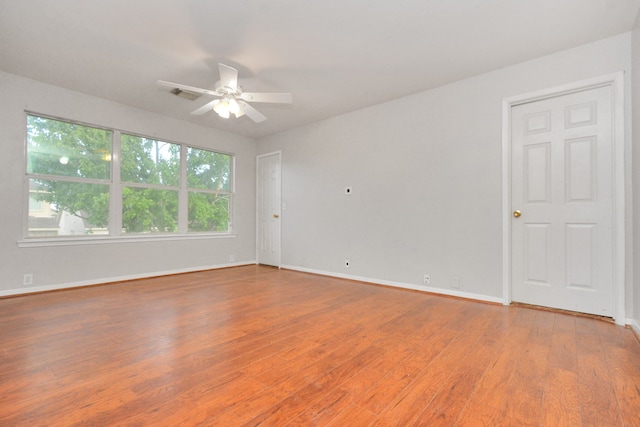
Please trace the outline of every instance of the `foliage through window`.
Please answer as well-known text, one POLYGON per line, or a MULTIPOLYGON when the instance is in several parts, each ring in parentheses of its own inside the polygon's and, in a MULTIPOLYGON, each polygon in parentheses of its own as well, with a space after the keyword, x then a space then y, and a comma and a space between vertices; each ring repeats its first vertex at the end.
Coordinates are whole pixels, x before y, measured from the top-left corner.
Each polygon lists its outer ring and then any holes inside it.
POLYGON ((130 135, 122 134, 121 139, 121 179, 123 183, 122 194, 122 233, 160 232, 169 233, 178 232, 180 164, 180 145, 130 135))
POLYGON ((179 234, 199 232, 231 233, 232 179, 232 155, 193 147, 33 115, 27 115, 27 182, 29 205, 27 237, 45 237, 83 235, 179 234))
POLYGON ((189 213, 188 228, 189 232, 208 231, 226 231, 230 210, 230 182, 231 160, 230 156, 215 152, 189 147, 187 151, 187 185, 189 190, 188 199, 189 213))

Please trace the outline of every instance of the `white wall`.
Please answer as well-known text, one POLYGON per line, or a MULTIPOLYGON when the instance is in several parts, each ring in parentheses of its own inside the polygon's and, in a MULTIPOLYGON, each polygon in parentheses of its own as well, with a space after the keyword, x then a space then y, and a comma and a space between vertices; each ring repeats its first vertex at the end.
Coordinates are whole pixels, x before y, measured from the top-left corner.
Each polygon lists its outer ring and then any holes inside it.
MULTIPOLYGON (((431 274, 431 287, 450 289, 453 275, 461 277, 461 291, 491 297, 502 297, 502 262, 501 111, 503 98, 623 70, 628 88, 631 57, 630 32, 621 35, 458 82, 268 137, 258 141, 258 153, 283 150, 283 200, 287 208, 282 213, 282 263, 287 266, 362 277, 411 285, 421 285, 424 273, 431 274), (353 185, 353 195, 344 197, 342 188, 353 185), (343 265, 345 257, 351 260, 351 270, 346 270, 343 265)), ((629 258, 628 271, 633 268, 629 258)))
POLYGON ((117 278, 145 276, 165 272, 181 271, 228 264, 232 254, 238 263, 255 261, 255 141, 250 139, 172 119, 108 101, 5 73, 0 73, 0 144, 2 151, 0 158, 0 199, 3 203, 0 216, 0 295, 26 291, 22 284, 23 274, 30 273, 34 275, 33 289, 102 282, 117 278), (24 200, 23 181, 25 173, 24 153, 26 128, 25 110, 117 129, 188 144, 234 153, 236 157, 235 237, 194 240, 161 241, 45 247, 18 247, 17 242, 23 238, 24 200))
MULTIPOLYGON (((635 104, 640 101, 640 28, 632 32, 400 99, 264 138, 256 145, 253 140, 183 122, 9 74, 0 73, 0 143, 3 149, 0 159, 0 200, 6 202, 0 220, 0 295, 24 291, 22 275, 34 273, 34 289, 88 283, 227 264, 232 254, 237 262, 252 262, 255 257, 255 155, 276 150, 283 151, 283 200, 288 208, 282 212, 283 265, 421 287, 423 274, 430 273, 433 288, 450 289, 452 276, 460 276, 462 292, 496 298, 502 296, 501 153, 501 104, 503 98, 622 70, 626 71, 626 127, 628 171, 631 177, 631 67, 633 51, 635 104), (75 246, 19 248, 17 242, 22 239, 25 120, 24 109, 46 114, 236 153, 236 238, 125 243, 75 246), (353 185, 353 195, 344 197, 342 188, 353 185), (351 270, 343 268, 345 257, 351 260, 351 270)), ((640 186, 634 187, 635 199, 631 198, 631 180, 627 186, 627 235, 627 316, 638 318, 632 307, 640 307, 640 283, 633 287, 633 271, 640 278, 640 254, 632 254, 633 241, 640 245, 640 186)), ((633 174, 634 183, 640 182, 640 166, 636 163, 633 174)), ((640 159, 640 149, 636 143, 635 156, 640 159)), ((633 125, 640 127, 638 114, 633 125)))

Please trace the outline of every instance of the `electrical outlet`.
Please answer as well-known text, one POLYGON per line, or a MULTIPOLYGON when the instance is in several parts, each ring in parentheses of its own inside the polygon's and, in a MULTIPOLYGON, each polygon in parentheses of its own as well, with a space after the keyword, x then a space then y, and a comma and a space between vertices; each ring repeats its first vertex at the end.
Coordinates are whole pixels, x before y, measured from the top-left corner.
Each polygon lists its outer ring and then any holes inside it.
POLYGON ((235 261, 235 257, 232 253, 229 257, 229 262, 233 262, 235 261))
POLYGON ((348 269, 349 269, 351 264, 350 265, 350 260, 346 259, 344 262, 345 268, 348 269))
POLYGON ((455 289, 459 289, 460 287, 460 277, 458 276, 453 276, 452 278, 451 287, 455 289))
POLYGON ((430 285, 431 283, 430 275, 428 274, 424 274, 423 283, 426 285, 430 285))
POLYGON ((33 285, 33 274, 24 274, 23 277, 23 286, 28 286, 33 285))

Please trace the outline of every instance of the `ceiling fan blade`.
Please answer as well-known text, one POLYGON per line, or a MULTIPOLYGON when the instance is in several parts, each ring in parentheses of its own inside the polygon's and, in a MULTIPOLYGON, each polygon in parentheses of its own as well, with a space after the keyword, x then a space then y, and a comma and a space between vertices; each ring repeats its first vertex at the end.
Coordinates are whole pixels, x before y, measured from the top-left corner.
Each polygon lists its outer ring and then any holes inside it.
POLYGON ((157 83, 160 86, 168 87, 173 89, 177 88, 184 91, 188 91, 213 96, 222 96, 214 91, 195 87, 181 84, 158 80, 157 83))
POLYGON ((255 122, 258 123, 265 121, 268 118, 250 105, 243 101, 238 101, 238 103, 241 107, 241 111, 245 114, 251 119, 255 122))
POLYGON ((216 99, 191 112, 190 114, 195 115, 200 115, 210 111, 212 111, 214 105, 218 102, 220 102, 220 100, 216 99))
POLYGON ((227 87, 235 91, 237 88, 238 74, 238 70, 234 68, 221 63, 219 65, 220 81, 221 87, 227 87))
POLYGON ((292 103, 292 95, 289 93, 262 93, 248 92, 244 92, 240 94, 241 98, 246 101, 256 102, 273 103, 292 103))

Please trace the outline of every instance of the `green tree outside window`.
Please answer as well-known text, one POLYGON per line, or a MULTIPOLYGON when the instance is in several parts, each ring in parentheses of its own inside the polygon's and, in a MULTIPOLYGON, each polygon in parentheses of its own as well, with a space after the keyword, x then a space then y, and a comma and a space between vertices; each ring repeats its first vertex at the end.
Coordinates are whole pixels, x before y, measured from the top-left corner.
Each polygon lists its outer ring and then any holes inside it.
MULTIPOLYGON (((111 186, 116 185, 122 197, 122 222, 115 227, 123 233, 177 233, 181 227, 188 232, 230 232, 232 161, 231 155, 112 131, 33 115, 27 115, 27 174, 29 178, 29 197, 34 205, 29 214, 41 208, 43 201, 49 208, 50 219, 30 217, 29 236, 47 235, 41 230, 55 222, 59 228, 65 215, 81 220, 84 234, 99 233, 106 234, 113 217, 109 210, 111 186), (112 144, 118 144, 120 154, 119 171, 114 170, 112 144), (183 220, 179 218, 181 193, 185 193, 187 215, 183 220), (186 182, 181 184, 181 177, 186 175, 186 182), (186 153, 186 159, 181 159, 181 153, 186 153), (182 167, 187 168, 183 176, 182 167)), ((60 228, 52 235, 73 234, 60 228)))

